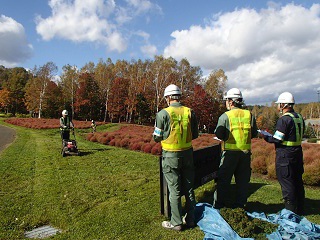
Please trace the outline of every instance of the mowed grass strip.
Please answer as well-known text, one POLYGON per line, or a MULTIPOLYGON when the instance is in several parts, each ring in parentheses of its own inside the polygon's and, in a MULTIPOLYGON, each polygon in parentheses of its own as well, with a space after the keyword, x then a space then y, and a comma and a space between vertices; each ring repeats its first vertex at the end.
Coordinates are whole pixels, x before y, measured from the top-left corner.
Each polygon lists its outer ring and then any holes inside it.
POLYGON ((161 226, 161 221, 166 220, 160 213, 159 166, 158 157, 148 154, 126 150, 85 141, 82 133, 78 132, 77 137, 78 147, 83 156, 72 156, 62 157, 60 153, 61 147, 60 135, 58 130, 36 130, 14 127, 17 132, 17 140, 0 154, 0 174, 2 179, 0 185, 0 239, 24 239, 24 232, 48 224, 64 231, 52 238, 57 239, 196 239, 203 239, 203 232, 197 228, 180 233, 164 230, 161 226))
MULTIPOLYGON (((179 232, 169 231, 162 228, 160 222, 166 219, 160 213, 159 166, 158 157, 148 154, 103 145, 84 140, 85 133, 91 129, 76 131, 78 147, 82 155, 62 157, 60 153, 61 147, 60 135, 58 130, 36 130, 14 127, 17 131, 17 140, 0 154, 0 174, 2 179, 0 183, 0 239, 24 239, 24 232, 48 224, 62 230, 62 233, 51 238, 56 239, 203 239, 204 233, 198 228, 179 232)), ((248 207, 250 211, 263 211, 267 213, 274 213, 283 207, 281 200, 281 193, 279 185, 276 181, 269 181, 257 178, 252 178, 248 207)), ((320 192, 318 188, 307 188, 307 219, 319 224, 320 220, 318 207, 320 192)), ((212 203, 214 182, 210 182, 196 190, 197 201, 212 203)), ((117 127, 104 125, 99 130, 107 130, 117 127)))

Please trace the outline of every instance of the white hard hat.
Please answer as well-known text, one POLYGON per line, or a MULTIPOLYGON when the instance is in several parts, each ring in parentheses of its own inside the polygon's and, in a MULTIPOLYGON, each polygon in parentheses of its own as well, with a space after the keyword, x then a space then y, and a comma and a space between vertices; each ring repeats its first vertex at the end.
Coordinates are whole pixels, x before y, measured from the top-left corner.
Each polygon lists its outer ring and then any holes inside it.
POLYGON ((283 103, 290 104, 294 104, 295 102, 293 95, 289 92, 284 92, 280 94, 277 101, 275 102, 278 103, 283 103))
POLYGON ((179 87, 173 84, 170 84, 170 85, 166 87, 164 93, 164 97, 174 95, 181 95, 181 91, 179 87))
POLYGON ((63 110, 62 113, 62 115, 68 115, 68 111, 67 110, 63 110))
POLYGON ((231 99, 241 99, 243 98, 242 95, 241 91, 237 88, 233 88, 228 91, 227 92, 224 97, 224 100, 231 99))

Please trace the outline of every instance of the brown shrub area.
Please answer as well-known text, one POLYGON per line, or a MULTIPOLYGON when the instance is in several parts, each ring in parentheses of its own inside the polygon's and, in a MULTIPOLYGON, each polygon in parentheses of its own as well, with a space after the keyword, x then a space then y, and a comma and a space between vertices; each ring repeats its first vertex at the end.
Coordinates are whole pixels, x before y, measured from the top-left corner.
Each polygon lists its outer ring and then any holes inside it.
POLYGON ((92 133, 90 133, 86 135, 86 140, 91 141, 91 137, 92 138, 94 134, 92 133))
POLYGON ((151 153, 152 145, 149 143, 145 143, 143 146, 142 150, 146 153, 151 153))
POLYGON ((264 157, 262 156, 258 156, 253 159, 251 163, 252 171, 256 173, 265 174, 263 175, 267 174, 268 170, 267 172, 267 165, 264 157))
POLYGON ((115 146, 115 139, 112 139, 109 143, 110 146, 115 146))
MULTIPOLYGON (((60 127, 60 123, 59 118, 55 119, 35 118, 9 118, 4 121, 6 122, 10 124, 11 124, 28 128, 39 129, 51 129, 58 128, 60 127)), ((82 129, 91 128, 91 122, 89 121, 83 121, 73 120, 73 122, 75 126, 75 128, 82 129)), ((105 124, 103 122, 96 122, 97 125, 105 124)))
POLYGON ((304 167, 304 171, 305 171, 303 175, 303 180, 305 184, 310 185, 315 185, 319 186, 320 184, 320 176, 319 172, 320 166, 320 160, 318 157, 312 164, 306 165, 304 167))
POLYGON ((107 138, 105 137, 101 137, 99 142, 105 145, 109 144, 108 143, 107 138))
POLYGON ((276 173, 275 162, 273 162, 273 163, 267 166, 267 176, 272 179, 276 179, 277 177, 276 178, 276 173))
MULTIPOLYGON (((152 135, 154 128, 149 126, 133 125, 124 125, 119 129, 112 132, 107 132, 101 133, 97 132, 92 135, 91 133, 87 135, 87 139, 91 141, 92 140, 118 147, 126 148, 137 151, 141 151, 152 154, 157 155, 161 155, 162 149, 160 143, 156 143, 153 139, 152 135)), ((202 134, 196 139, 192 141, 193 147, 195 150, 201 148, 207 147, 211 145, 219 144, 219 141, 213 139, 214 135, 212 134, 202 134)))
POLYGON ((156 143, 152 148, 151 150, 151 154, 156 155, 161 155, 162 151, 162 148, 160 143, 156 143))

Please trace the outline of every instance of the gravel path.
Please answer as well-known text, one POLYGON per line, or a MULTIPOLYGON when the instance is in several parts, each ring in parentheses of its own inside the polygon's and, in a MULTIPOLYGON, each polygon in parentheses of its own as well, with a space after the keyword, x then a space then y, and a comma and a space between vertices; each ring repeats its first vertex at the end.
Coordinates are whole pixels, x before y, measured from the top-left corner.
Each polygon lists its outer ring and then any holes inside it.
POLYGON ((4 126, 0 125, 0 151, 1 151, 11 144, 14 140, 16 136, 16 133, 14 129, 4 126))

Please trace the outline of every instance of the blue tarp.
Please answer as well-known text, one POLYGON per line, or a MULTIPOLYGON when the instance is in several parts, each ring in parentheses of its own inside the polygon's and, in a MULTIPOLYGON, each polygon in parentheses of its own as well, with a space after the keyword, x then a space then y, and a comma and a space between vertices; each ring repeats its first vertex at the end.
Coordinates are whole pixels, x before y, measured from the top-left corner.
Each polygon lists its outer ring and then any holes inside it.
MULTIPOLYGON (((313 240, 320 239, 320 226, 310 222, 304 217, 297 215, 289 210, 283 209, 277 214, 271 214, 267 216, 263 213, 247 213, 250 217, 257 218, 274 223, 279 225, 277 231, 273 232, 272 234, 266 235, 266 238, 272 240, 292 239, 295 240, 305 240, 303 239, 313 240)), ((223 218, 220 214, 218 210, 213 208, 212 205, 205 203, 198 203, 196 207, 195 216, 197 223, 201 230, 205 233, 204 240, 237 240, 241 239, 250 240, 254 238, 241 238, 230 226, 223 218)))

